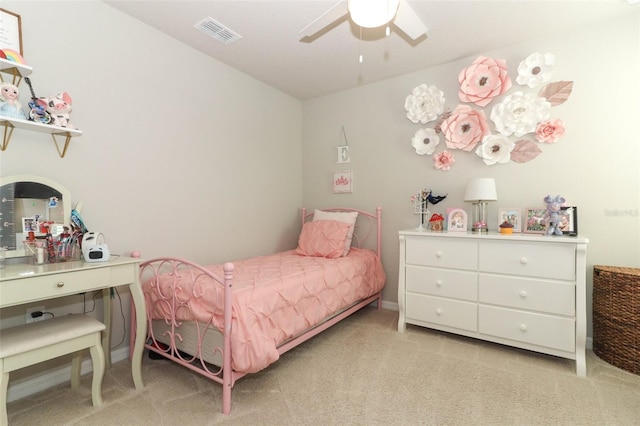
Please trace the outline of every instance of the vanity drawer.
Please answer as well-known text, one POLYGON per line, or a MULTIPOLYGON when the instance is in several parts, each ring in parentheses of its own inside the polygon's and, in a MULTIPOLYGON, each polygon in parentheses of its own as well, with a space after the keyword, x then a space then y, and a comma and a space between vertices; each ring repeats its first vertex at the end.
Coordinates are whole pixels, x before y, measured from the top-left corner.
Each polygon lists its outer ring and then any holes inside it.
POLYGON ((108 287, 110 282, 110 273, 109 268, 97 268, 93 269, 53 274, 45 274, 24 279, 11 280, 2 282, 2 293, 3 305, 7 305, 23 303, 27 300, 33 301, 54 298, 88 291, 98 288, 108 287))
POLYGON ((439 238, 418 238, 407 237, 406 242, 406 263, 416 265, 430 266, 471 270, 476 270, 478 263, 478 247, 476 241, 470 241, 439 238))
POLYGON ((423 295, 414 294, 406 299, 406 316, 409 323, 412 319, 420 321, 452 327, 470 331, 477 331, 477 305, 474 303, 423 295))
POLYGON ((468 272, 417 266, 406 266, 406 292, 419 293, 437 296, 467 300, 476 302, 477 296, 477 274, 474 272, 468 272))
POLYGON ((575 285, 571 283, 547 281, 539 279, 517 278, 502 275, 480 274, 479 279, 479 302, 487 304, 500 305, 517 309, 524 309, 569 316, 575 316, 575 285))
POLYGON ((483 334, 569 352, 574 353, 576 344, 575 335, 575 321, 572 319, 507 309, 479 305, 479 332, 483 334))
POLYGON ((480 271, 509 274, 533 277, 539 277, 575 281, 575 246, 570 244, 542 243, 529 244, 525 243, 509 242, 484 241, 480 242, 479 267, 480 271))

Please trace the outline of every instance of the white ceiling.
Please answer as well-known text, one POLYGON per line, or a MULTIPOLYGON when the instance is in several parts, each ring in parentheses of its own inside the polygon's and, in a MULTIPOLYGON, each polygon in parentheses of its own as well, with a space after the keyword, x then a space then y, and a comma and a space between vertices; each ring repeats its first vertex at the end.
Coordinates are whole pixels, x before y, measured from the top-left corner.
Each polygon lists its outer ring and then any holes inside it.
POLYGON ((428 35, 413 42, 396 31, 385 39, 384 28, 363 30, 361 42, 358 28, 346 17, 322 31, 310 42, 300 42, 299 31, 334 5, 339 0, 233 0, 159 1, 136 0, 132 1, 104 1, 117 9, 222 62, 301 100, 305 100, 427 68, 527 40, 563 34, 579 27, 590 26, 598 32, 598 22, 637 11, 638 4, 631 5, 625 0, 548 0, 544 1, 502 0, 437 1, 427 0, 406 0, 429 27, 428 35), (241 36, 239 41, 226 45, 195 29, 193 25, 210 16, 241 36), (365 57, 362 65, 357 61, 360 53, 365 57))

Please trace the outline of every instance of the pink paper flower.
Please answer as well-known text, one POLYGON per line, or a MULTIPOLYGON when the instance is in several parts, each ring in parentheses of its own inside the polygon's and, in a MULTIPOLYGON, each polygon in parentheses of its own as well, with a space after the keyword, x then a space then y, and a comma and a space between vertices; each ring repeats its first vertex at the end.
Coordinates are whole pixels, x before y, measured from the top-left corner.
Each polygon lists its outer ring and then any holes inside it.
POLYGON ((489 134, 490 130, 485 113, 480 110, 473 110, 469 105, 460 105, 455 108, 450 117, 443 121, 440 127, 445 137, 447 147, 451 149, 460 149, 468 152, 472 151, 476 144, 489 134))
POLYGON ((564 134, 565 130, 564 124, 559 118, 554 120, 545 121, 539 123, 536 128, 535 137, 537 141, 547 143, 553 143, 557 142, 558 138, 564 134))
POLYGON ((462 70, 459 75, 459 82, 460 86, 459 97, 460 101, 465 102, 470 102, 482 107, 486 106, 495 97, 501 95, 511 88, 512 83, 508 73, 506 64, 504 60, 487 58, 482 55, 475 60, 471 66, 462 70))
POLYGON ((455 161, 454 154, 447 151, 443 151, 443 152, 435 154, 433 157, 434 163, 434 168, 445 171, 450 169, 455 161))

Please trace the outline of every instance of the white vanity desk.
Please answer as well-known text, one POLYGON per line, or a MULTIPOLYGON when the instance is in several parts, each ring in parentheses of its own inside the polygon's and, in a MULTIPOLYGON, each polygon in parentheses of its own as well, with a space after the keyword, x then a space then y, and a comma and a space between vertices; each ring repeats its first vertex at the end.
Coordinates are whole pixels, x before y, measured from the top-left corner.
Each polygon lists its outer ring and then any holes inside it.
POLYGON ((74 261, 40 265, 24 264, 10 264, 0 270, 0 308, 2 308, 97 290, 103 290, 104 314, 104 322, 107 329, 103 332, 102 343, 108 366, 110 365, 110 336, 111 312, 110 289, 116 286, 128 285, 135 305, 137 326, 137 332, 131 360, 133 381, 136 389, 142 389, 141 363, 146 333, 146 318, 144 298, 139 282, 139 259, 120 256, 113 257, 107 262, 88 263, 83 261, 74 261))
POLYGON ((399 314, 398 331, 404 332, 408 323, 575 360, 577 376, 586 376, 585 352, 586 330, 586 251, 588 239, 579 237, 522 234, 504 235, 492 233, 482 235, 463 232, 422 232, 409 230, 399 232, 400 249, 398 295, 399 314))

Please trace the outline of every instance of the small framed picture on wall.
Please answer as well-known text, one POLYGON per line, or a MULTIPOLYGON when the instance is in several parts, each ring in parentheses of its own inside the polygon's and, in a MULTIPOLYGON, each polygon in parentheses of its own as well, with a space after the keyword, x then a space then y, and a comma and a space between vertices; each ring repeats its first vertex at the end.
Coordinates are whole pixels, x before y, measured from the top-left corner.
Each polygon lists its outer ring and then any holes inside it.
POLYGON ((546 223, 544 217, 546 212, 546 208, 528 208, 525 210, 524 221, 524 233, 544 234, 546 230, 546 223))
POLYGON ((563 235, 576 236, 578 235, 578 229, 577 206, 570 206, 568 207, 561 207, 561 213, 559 228, 562 231, 563 235))
POLYGON ((447 232, 467 232, 467 213, 463 209, 459 208, 454 208, 448 211, 447 220, 447 232))
POLYGON ((513 225, 513 232, 522 232, 521 217, 521 208, 500 208, 498 218, 498 226, 506 222, 513 225))
POLYGON ((353 176, 352 171, 341 171, 339 172, 335 172, 333 176, 333 194, 349 193, 353 193, 353 176))

